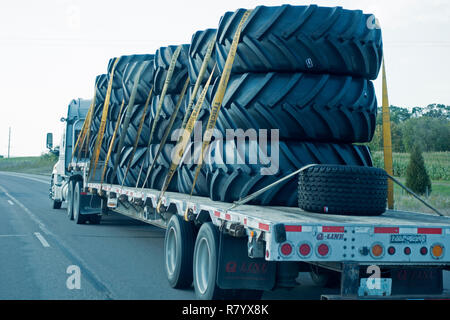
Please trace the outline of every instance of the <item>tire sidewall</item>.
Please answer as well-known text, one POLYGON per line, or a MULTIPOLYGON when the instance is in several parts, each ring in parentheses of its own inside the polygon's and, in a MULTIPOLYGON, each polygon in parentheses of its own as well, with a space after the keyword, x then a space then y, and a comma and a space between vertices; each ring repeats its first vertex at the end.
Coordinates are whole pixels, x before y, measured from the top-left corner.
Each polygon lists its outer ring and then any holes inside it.
POLYGON ((67 215, 69 219, 70 220, 74 220, 73 204, 74 188, 74 181, 70 180, 68 184, 68 188, 67 207, 67 215))
POLYGON ((84 218, 82 214, 80 212, 81 192, 81 186, 79 181, 78 180, 75 184, 73 200, 73 214, 76 224, 83 224, 84 222, 84 218))
POLYGON ((194 270, 193 274, 194 280, 194 287, 195 293, 197 298, 203 300, 209 300, 216 299, 220 290, 216 284, 217 267, 218 253, 218 245, 219 239, 218 232, 215 226, 211 223, 205 223, 201 227, 197 236, 194 252, 194 270), (209 263, 208 274, 208 285, 203 295, 198 288, 196 273, 196 266, 199 252, 198 251, 198 244, 204 239, 206 240, 210 249, 209 263))
POLYGON ((173 215, 169 221, 166 231, 164 246, 164 268, 168 281, 173 288, 186 288, 191 286, 193 278, 192 263, 194 243, 194 239, 192 226, 188 223, 184 222, 181 217, 177 215, 173 215), (175 246, 175 264, 173 272, 169 272, 167 258, 168 260, 168 242, 172 231, 176 241, 175 246))

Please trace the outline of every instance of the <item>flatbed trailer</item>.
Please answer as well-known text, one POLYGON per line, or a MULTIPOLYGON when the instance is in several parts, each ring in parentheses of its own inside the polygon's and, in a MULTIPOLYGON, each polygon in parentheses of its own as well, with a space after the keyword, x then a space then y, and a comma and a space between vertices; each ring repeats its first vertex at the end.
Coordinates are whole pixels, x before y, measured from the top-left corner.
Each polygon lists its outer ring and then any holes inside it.
MULTIPOLYGON (((168 242, 169 230, 174 231, 170 222, 173 216, 187 224, 194 226, 196 237, 202 225, 208 223, 216 229, 220 239, 216 249, 208 245, 208 254, 218 259, 212 270, 209 264, 198 262, 195 255, 193 261, 194 285, 198 297, 203 298, 199 276, 203 272, 214 272, 213 281, 204 285, 217 286, 221 291, 250 292, 254 295, 241 295, 236 297, 259 298, 263 291, 281 287, 293 287, 299 271, 313 272, 316 280, 324 285, 332 283, 340 289, 338 295, 323 295, 323 299, 387 298, 392 299, 419 298, 446 299, 450 297, 443 289, 443 270, 450 270, 450 218, 431 214, 389 210, 380 216, 349 216, 309 213, 298 208, 243 205, 232 208, 232 204, 212 200, 208 198, 172 192, 166 192, 162 198, 162 205, 159 214, 156 209, 160 194, 159 190, 135 188, 86 180, 89 163, 72 163, 72 178, 82 183, 79 214, 91 214, 100 207, 104 214, 109 210, 166 229, 165 255, 166 267, 170 269, 170 256, 181 254, 168 242)), ((186 241, 185 234, 175 234, 174 238, 186 241)), ((217 295, 206 295, 207 298, 219 298, 217 295)), ((190 265, 181 266, 190 270, 190 265)))

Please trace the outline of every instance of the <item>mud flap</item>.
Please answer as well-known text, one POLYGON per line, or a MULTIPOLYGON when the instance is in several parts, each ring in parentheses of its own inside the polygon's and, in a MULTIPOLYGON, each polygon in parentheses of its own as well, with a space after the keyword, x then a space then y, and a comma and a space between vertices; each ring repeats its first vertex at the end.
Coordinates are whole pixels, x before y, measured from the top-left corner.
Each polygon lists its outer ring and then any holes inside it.
POLYGON ((101 199, 102 198, 97 195, 81 195, 80 198, 80 214, 99 214, 102 212, 101 205, 101 199))
POLYGON ((267 290, 273 289, 276 277, 276 263, 267 261, 262 258, 248 258, 247 237, 235 238, 220 232, 219 253, 218 262, 217 285, 223 289, 240 289, 267 290))

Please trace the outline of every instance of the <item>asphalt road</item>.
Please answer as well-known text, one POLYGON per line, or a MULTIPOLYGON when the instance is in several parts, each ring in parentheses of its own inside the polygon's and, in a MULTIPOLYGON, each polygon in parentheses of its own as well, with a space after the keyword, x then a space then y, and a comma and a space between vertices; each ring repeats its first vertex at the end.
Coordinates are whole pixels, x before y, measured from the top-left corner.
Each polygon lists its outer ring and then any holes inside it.
MULTIPOLYGON (((46 177, 26 174, 0 173, 0 300, 9 299, 142 299, 163 300, 176 299, 195 299, 194 289, 180 290, 172 289, 167 282, 163 267, 163 254, 164 230, 117 214, 104 217, 100 225, 78 225, 68 220, 64 206, 58 210, 52 209, 48 196, 49 182, 46 177)), ((308 273, 301 273, 297 281, 302 284, 293 290, 278 290, 264 294, 263 299, 318 299, 322 293, 334 293, 313 285, 308 273)), ((450 288, 450 278, 446 272, 444 282, 445 289, 450 288)))

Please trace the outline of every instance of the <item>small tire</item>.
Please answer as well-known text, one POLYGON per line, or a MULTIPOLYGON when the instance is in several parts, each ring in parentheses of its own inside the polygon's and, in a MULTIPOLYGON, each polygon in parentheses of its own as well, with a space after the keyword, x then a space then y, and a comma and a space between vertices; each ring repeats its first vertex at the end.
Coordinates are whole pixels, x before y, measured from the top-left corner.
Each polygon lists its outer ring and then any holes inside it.
POLYGON ((225 290, 218 287, 216 282, 218 267, 219 241, 219 236, 218 229, 210 222, 209 222, 202 225, 196 238, 193 261, 193 278, 194 288, 197 299, 204 300, 217 300, 226 298, 233 290, 225 290))
POLYGON ((193 279, 193 258, 195 238, 193 224, 183 221, 181 217, 177 215, 173 215, 169 221, 166 231, 164 246, 164 252, 165 270, 167 278, 171 287, 178 289, 187 288, 191 286, 193 279))
POLYGON ((73 199, 74 185, 74 181, 72 180, 71 179, 68 183, 68 187, 67 204, 67 216, 69 219, 70 220, 74 220, 73 207, 73 199))
POLYGON ((332 165, 319 165, 308 168, 299 174, 298 195, 298 204, 300 208, 306 211, 318 213, 344 215, 367 216, 375 216, 383 214, 386 210, 387 194, 387 179, 386 172, 382 169, 371 167, 332 165))
POLYGON ((86 221, 86 217, 84 216, 80 213, 81 195, 81 183, 82 182, 78 181, 75 183, 73 201, 73 210, 74 220, 76 224, 84 224, 86 221))

